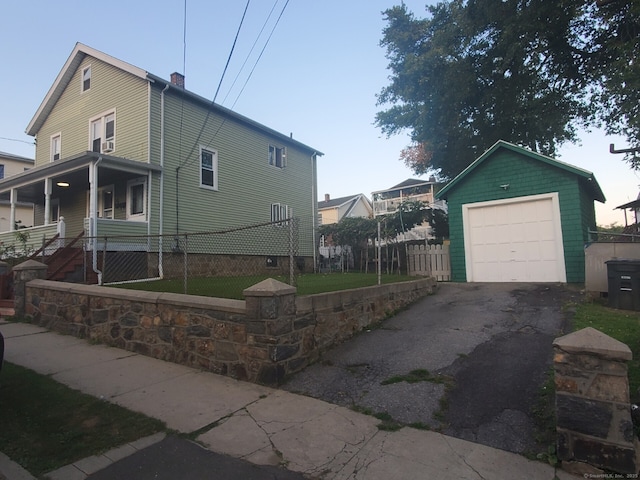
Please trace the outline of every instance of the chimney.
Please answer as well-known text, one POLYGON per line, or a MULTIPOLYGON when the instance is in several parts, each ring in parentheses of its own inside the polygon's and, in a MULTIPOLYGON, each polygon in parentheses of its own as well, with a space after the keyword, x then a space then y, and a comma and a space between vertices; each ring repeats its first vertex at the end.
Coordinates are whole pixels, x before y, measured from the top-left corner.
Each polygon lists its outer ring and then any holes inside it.
POLYGON ((327 192, 325 195, 325 202, 329 202, 330 200, 330 196, 327 192))
POLYGON ((183 89, 185 88, 185 76, 177 72, 175 72, 171 74, 171 83, 183 89))

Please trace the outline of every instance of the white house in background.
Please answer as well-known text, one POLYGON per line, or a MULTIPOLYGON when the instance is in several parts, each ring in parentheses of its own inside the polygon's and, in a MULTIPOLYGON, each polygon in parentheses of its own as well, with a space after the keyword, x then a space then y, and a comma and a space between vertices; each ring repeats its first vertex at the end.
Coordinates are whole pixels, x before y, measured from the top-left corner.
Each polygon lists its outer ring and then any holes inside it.
MULTIPOLYGON (((436 182, 435 178, 432 177, 428 180, 412 179, 408 179, 388 189, 372 192, 374 218, 375 217, 392 214, 396 212, 402 203, 409 202, 421 202, 430 208, 439 209, 447 213, 447 205, 446 201, 435 199, 435 195, 440 188, 440 184, 436 182)), ((431 226, 426 222, 416 226, 412 229, 404 234, 402 240, 419 240, 431 238, 431 226)))
POLYGON ((368 198, 364 195, 360 194, 331 199, 329 194, 325 194, 325 200, 318 202, 318 206, 319 224, 323 225, 335 223, 339 222, 343 217, 356 217, 371 218, 373 214, 373 210, 372 205, 368 198))
MULTIPOLYGON (((0 180, 28 170, 34 166, 34 159, 20 156, 0 151, 0 180)), ((18 225, 25 227, 31 227, 34 223, 34 211, 33 204, 28 202, 15 202, 15 220, 18 225)), ((10 224, 11 212, 11 208, 10 201, 0 199, 0 231, 7 231, 12 229, 10 224)))

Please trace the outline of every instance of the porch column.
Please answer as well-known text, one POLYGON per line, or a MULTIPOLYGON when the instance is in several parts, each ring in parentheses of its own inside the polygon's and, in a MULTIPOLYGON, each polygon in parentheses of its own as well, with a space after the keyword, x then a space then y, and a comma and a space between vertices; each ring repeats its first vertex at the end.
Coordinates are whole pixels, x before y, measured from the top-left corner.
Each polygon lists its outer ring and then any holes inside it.
POLYGON ((17 190, 14 188, 15 189, 11 189, 10 194, 10 220, 9 218, 10 226, 10 231, 15 231, 16 215, 17 190))
POLYGON ((45 178, 44 189, 45 200, 44 207, 44 225, 49 225, 51 217, 51 204, 50 206, 52 187, 52 178, 45 178))
POLYGON ((93 162, 89 164, 89 171, 88 169, 89 178, 88 178, 90 187, 89 198, 89 237, 95 237, 96 233, 97 203, 98 198, 97 197, 98 171, 97 164, 93 162))

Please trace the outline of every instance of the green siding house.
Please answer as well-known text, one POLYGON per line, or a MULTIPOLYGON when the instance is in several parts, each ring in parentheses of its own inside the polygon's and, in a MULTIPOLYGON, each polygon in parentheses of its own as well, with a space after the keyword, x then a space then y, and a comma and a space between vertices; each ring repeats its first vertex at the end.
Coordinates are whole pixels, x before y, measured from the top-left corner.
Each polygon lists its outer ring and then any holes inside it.
MULTIPOLYGON (((27 233, 38 243, 44 237, 50 238, 64 224, 63 237, 72 238, 81 235, 89 239, 121 235, 178 235, 195 232, 218 231, 279 220, 293 216, 299 219, 297 256, 313 258, 315 250, 314 233, 317 221, 316 182, 316 162, 321 152, 185 89, 184 76, 174 73, 168 81, 78 42, 25 131, 36 138, 35 168, 0 181, 0 197, 14 205, 28 201, 35 205, 35 225, 27 233)), ((222 247, 207 247, 207 253, 257 255, 252 249, 256 242, 235 242, 233 252, 225 252, 222 247)), ((148 242, 147 250, 150 255, 161 250, 158 240, 148 242)), ((284 247, 268 250, 274 255, 286 254, 284 247)), ((0 234, 0 240, 11 240, 13 232, 0 234)))
POLYGON ((436 198, 447 200, 449 213, 452 280, 462 282, 556 282, 583 283, 585 278, 584 246, 588 241, 588 229, 596 229, 594 201, 605 202, 604 194, 592 173, 503 141, 499 141, 436 194, 436 198))

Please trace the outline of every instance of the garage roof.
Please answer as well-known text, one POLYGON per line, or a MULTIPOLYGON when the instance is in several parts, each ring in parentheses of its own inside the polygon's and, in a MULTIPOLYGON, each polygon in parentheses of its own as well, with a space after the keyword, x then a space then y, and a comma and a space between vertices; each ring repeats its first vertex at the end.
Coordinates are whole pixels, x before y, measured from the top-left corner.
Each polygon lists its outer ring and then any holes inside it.
POLYGON ((532 159, 543 162, 554 167, 559 168, 582 178, 585 184, 592 194, 594 199, 603 203, 605 202, 605 197, 593 173, 588 171, 537 153, 502 140, 499 140, 479 157, 434 196, 438 199, 447 199, 448 194, 451 190, 455 189, 458 184, 488 158, 492 156, 498 149, 507 149, 526 156, 532 159))

